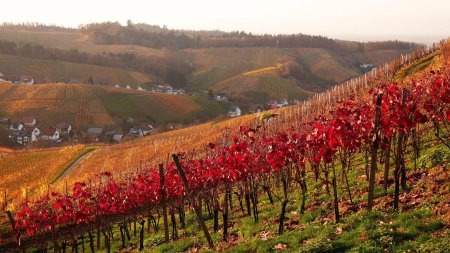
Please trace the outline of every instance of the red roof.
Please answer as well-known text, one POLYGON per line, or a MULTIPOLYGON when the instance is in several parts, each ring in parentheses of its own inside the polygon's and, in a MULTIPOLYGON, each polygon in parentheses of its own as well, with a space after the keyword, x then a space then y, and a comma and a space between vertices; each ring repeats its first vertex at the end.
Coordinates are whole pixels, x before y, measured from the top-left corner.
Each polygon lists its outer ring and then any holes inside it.
POLYGON ((34 119, 35 121, 35 117, 29 116, 30 117, 25 117, 21 119, 21 122, 26 123, 32 123, 33 121, 34 119))
POLYGON ((57 129, 50 128, 46 128, 42 130, 41 133, 42 136, 53 136, 55 134, 56 130, 57 129))
POLYGON ((24 132, 28 134, 31 134, 35 128, 34 126, 24 126, 23 129, 24 132))

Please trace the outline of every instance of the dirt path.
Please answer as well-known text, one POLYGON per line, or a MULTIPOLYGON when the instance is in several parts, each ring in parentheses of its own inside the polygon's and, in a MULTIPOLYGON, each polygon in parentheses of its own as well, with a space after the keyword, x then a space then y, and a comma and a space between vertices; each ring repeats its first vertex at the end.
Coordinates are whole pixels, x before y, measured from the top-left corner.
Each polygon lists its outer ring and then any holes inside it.
POLYGON ((71 165, 65 170, 63 174, 58 177, 52 184, 58 183, 60 181, 68 174, 78 166, 83 160, 87 158, 87 156, 98 151, 98 149, 94 149, 87 152, 81 156, 71 165))

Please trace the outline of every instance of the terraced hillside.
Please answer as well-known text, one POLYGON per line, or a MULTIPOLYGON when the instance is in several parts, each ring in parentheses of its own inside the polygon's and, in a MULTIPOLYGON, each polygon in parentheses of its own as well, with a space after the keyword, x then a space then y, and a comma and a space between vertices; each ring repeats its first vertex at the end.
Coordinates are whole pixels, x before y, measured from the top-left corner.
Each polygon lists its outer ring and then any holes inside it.
POLYGON ((142 73, 123 69, 107 67, 85 64, 81 64, 61 61, 41 60, 24 57, 20 57, 9 55, 4 55, 0 54, 0 71, 8 75, 11 79, 16 80, 21 76, 25 75, 33 77, 36 82, 43 83, 47 80, 68 82, 72 79, 80 80, 87 83, 90 77, 92 77, 95 83, 115 84, 118 83, 128 83, 132 84, 150 82, 152 81, 152 77, 142 73))
MULTIPOLYGON (((271 99, 284 98, 292 98, 303 99, 313 93, 322 91, 335 84, 349 79, 362 73, 360 65, 366 63, 377 65, 383 64, 407 50, 378 50, 359 52, 342 51, 319 48, 282 48, 256 47, 234 48, 168 49, 157 49, 134 45, 111 45, 97 44, 87 35, 77 30, 70 32, 41 32, 0 30, 0 40, 43 45, 47 47, 69 50, 74 49, 93 54, 124 53, 136 55, 140 57, 151 57, 158 64, 162 64, 159 68, 169 68, 160 71, 159 76, 163 79, 169 75, 167 71, 171 67, 160 63, 168 59, 173 62, 183 63, 187 69, 183 75, 186 81, 184 85, 189 90, 209 90, 228 93, 245 107, 255 103, 262 104, 271 99), (262 69, 272 68, 280 64, 286 66, 284 73, 256 73, 252 75, 243 75, 245 73, 262 69)), ((120 81, 131 79, 135 79, 140 82, 153 81, 152 73, 146 73, 144 79, 141 74, 137 76, 128 70, 123 70, 128 74, 116 75, 120 81)), ((112 83, 112 81, 99 77, 94 79, 99 82, 112 83)), ((19 63, 15 70, 26 72, 26 63, 22 68, 19 63)))
POLYGON ((120 124, 125 120, 132 118, 137 121, 149 120, 158 123, 162 123, 198 120, 197 114, 203 114, 203 120, 213 118, 228 111, 226 106, 211 101, 205 97, 196 97, 185 95, 174 96, 165 94, 160 94, 143 91, 133 91, 125 88, 121 89, 111 88, 107 86, 78 84, 39 84, 31 86, 25 85, 15 85, 7 83, 0 83, 0 112, 13 120, 17 120, 25 116, 35 116, 43 125, 51 125, 63 122, 69 122, 79 129, 91 126, 110 126, 120 124))

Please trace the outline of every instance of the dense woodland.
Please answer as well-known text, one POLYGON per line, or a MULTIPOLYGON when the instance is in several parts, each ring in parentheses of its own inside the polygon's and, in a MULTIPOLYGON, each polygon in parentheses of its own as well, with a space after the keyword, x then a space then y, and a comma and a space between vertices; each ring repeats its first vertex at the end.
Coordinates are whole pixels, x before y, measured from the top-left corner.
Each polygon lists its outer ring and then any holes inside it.
POLYGON ((117 22, 95 23, 81 26, 81 31, 90 35, 96 43, 103 44, 135 44, 153 48, 162 48, 166 47, 175 49, 194 48, 206 48, 213 47, 217 48, 226 47, 274 47, 287 48, 304 47, 355 52, 361 52, 374 50, 393 49, 406 49, 411 50, 416 49, 421 46, 413 43, 397 41, 371 42, 366 43, 338 40, 332 39, 322 36, 314 36, 301 34, 283 35, 273 35, 269 34, 259 35, 254 35, 250 33, 236 31, 228 33, 221 33, 218 31, 207 32, 185 31, 173 30, 156 26, 133 25, 130 20, 126 27, 117 22))

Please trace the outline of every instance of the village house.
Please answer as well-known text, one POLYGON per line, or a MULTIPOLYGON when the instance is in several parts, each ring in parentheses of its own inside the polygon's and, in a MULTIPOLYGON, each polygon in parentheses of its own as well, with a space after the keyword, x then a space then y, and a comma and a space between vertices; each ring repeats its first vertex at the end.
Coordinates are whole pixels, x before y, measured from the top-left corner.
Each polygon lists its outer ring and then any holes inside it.
POLYGON ((21 119, 20 122, 21 122, 26 126, 35 126, 37 122, 35 117, 25 117, 21 119))
POLYGON ((60 140, 60 133, 57 129, 53 128, 46 128, 41 131, 41 135, 40 139, 45 140, 51 140, 57 142, 61 141, 60 140))
POLYGON ((99 138, 100 136, 103 132, 103 128, 98 128, 92 127, 87 129, 87 132, 89 140, 94 141, 99 141, 99 138))
POLYGON ((110 138, 112 138, 116 133, 117 135, 117 131, 113 130, 112 131, 108 131, 105 133, 105 137, 110 138))
POLYGON ((174 88, 170 85, 168 84, 166 84, 162 86, 165 93, 166 91, 166 93, 172 90, 174 88))
POLYGON ((0 123, 6 124, 9 123, 9 119, 5 116, 1 116, 0 114, 0 123))
POLYGON ((155 129, 152 124, 148 123, 142 123, 139 127, 139 129, 141 129, 144 136, 146 136, 155 130, 155 129))
POLYGON ((29 137, 32 142, 37 141, 40 134, 40 130, 36 127, 32 126, 25 126, 22 131, 23 132, 29 137))
POLYGON ((213 97, 215 101, 219 101, 226 102, 229 100, 229 96, 225 93, 215 93, 213 97))
POLYGON ((164 86, 160 85, 156 86, 158 87, 152 88, 152 92, 164 92, 164 86))
POLYGON ((0 73, 0 82, 6 81, 3 79, 5 78, 3 73, 1 71, 0 73))
POLYGON ((133 127, 132 129, 131 127, 129 133, 134 136, 137 137, 139 137, 144 136, 143 131, 139 128, 137 128, 133 127))
POLYGON ((71 130, 72 132, 72 128, 71 124, 64 122, 60 123, 56 126, 57 131, 58 130, 60 134, 65 135, 70 134, 71 130))
POLYGON ((14 122, 12 123, 11 123, 8 129, 12 131, 19 131, 23 129, 24 125, 22 123, 18 122, 14 122))
POLYGON ((69 84, 84 84, 86 83, 85 80, 81 79, 70 79, 69 82, 69 84))
POLYGON ((131 86, 130 85, 126 85, 126 89, 131 89, 131 86))
POLYGON ((183 89, 174 89, 171 91, 177 95, 180 95, 185 94, 185 90, 183 89))
POLYGON ((173 123, 169 123, 168 125, 167 123, 167 129, 174 130, 180 129, 183 128, 183 125, 179 123, 177 124, 173 123))
POLYGON ((232 106, 229 111, 229 116, 232 117, 236 117, 241 116, 241 112, 242 113, 240 108, 237 106, 232 106))
POLYGON ((137 90, 140 91, 144 91, 146 89, 144 89, 140 86, 138 86, 137 90))
POLYGON ((24 84, 31 85, 35 84, 35 81, 33 77, 27 76, 20 76, 20 84, 24 84))
POLYGON ((30 138, 26 133, 22 132, 18 132, 9 136, 11 140, 12 139, 14 140, 18 143, 24 146, 27 145, 30 140, 30 138))
POLYGON ((360 65, 360 68, 365 72, 369 71, 376 67, 374 64, 369 64, 368 63, 360 65))
POLYGON ((155 129, 151 124, 147 123, 143 123, 137 127, 132 127, 129 132, 130 134, 136 137, 146 136, 155 130, 155 129))
POLYGON ((279 107, 284 107, 289 105, 288 101, 285 99, 281 99, 276 101, 276 106, 279 107))
POLYGON ((289 101, 288 103, 287 99, 281 99, 279 100, 273 101, 268 103, 269 108, 271 109, 275 109, 287 106, 289 105, 289 101))
POLYGON ((120 142, 122 140, 123 136, 124 135, 119 134, 115 134, 112 138, 112 140, 116 142, 120 142))
POLYGON ((117 84, 113 87, 118 88, 120 88, 120 86, 121 85, 117 84))

